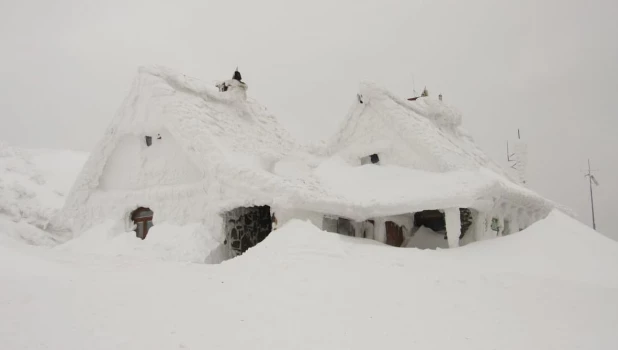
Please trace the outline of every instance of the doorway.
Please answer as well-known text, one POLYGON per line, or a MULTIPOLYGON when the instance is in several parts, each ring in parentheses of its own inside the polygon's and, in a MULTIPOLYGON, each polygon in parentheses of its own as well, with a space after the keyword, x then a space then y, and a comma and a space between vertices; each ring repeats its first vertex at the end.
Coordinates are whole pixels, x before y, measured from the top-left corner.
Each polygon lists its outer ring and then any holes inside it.
POLYGON ((243 254, 250 248, 263 241, 272 231, 274 215, 271 215, 270 206, 255 206, 253 207, 243 207, 237 208, 225 213, 226 244, 229 248, 232 256, 233 257, 243 254))
POLYGON ((404 241, 403 227, 398 225, 391 221, 385 221, 386 237, 386 244, 396 247, 401 247, 404 241))

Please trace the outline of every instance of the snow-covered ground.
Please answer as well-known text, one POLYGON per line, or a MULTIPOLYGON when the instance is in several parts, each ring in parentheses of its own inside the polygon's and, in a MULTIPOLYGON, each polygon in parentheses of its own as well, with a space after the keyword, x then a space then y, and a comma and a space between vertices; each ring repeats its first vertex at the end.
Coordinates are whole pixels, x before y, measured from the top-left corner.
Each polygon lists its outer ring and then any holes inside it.
POLYGON ((0 348, 9 349, 378 349, 386 348, 451 349, 615 349, 618 344, 618 275, 614 271, 618 263, 618 245, 556 211, 548 218, 517 234, 452 250, 397 249, 366 240, 351 238, 321 231, 305 222, 294 221, 274 232, 265 241, 242 256, 219 265, 162 262, 151 259, 131 259, 98 255, 76 255, 57 248, 0 248, 0 348))
POLYGON ((197 253, 190 250, 191 227, 176 233, 180 240, 139 240, 132 235, 96 230, 61 245, 56 234, 43 231, 86 157, 82 153, 51 151, 27 151, 4 147, 0 150, 0 210, 0 349, 405 349, 617 349, 618 337, 618 245, 558 211, 522 232, 449 250, 426 250, 394 248, 372 241, 323 232, 306 222, 292 221, 275 231, 262 243, 241 256, 218 265, 189 263, 197 253), (177 241, 176 250, 167 249, 177 241))

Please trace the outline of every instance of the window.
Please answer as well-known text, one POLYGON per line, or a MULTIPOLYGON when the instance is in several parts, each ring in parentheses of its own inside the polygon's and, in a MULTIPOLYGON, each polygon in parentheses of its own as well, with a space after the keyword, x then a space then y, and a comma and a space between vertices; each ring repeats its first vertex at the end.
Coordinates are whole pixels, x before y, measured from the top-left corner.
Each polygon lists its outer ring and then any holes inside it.
POLYGON ((350 220, 343 218, 339 218, 337 221, 337 232, 340 234, 348 236, 355 236, 355 230, 350 220))
POLYGON ((378 164, 380 160, 378 154, 371 154, 373 155, 362 157, 361 160, 361 165, 370 164, 378 164))
POLYGON ((500 224, 499 219, 494 217, 491 221, 491 230, 496 232, 497 234, 500 230, 500 224))
POLYGON ((131 217, 132 221, 137 225, 135 230, 137 238, 145 239, 147 235, 149 230, 153 225, 153 212, 148 208, 141 207, 132 212, 131 217))
POLYGON ((322 225, 322 229, 325 231, 330 232, 337 233, 337 217, 328 216, 324 216, 322 225))
POLYGON ((324 216, 323 221, 323 230, 330 232, 337 233, 348 236, 355 236, 355 230, 354 226, 350 220, 345 218, 340 218, 332 216, 324 216))
POLYGON ((145 139, 147 146, 151 146, 152 142, 152 137, 150 136, 145 136, 145 139))

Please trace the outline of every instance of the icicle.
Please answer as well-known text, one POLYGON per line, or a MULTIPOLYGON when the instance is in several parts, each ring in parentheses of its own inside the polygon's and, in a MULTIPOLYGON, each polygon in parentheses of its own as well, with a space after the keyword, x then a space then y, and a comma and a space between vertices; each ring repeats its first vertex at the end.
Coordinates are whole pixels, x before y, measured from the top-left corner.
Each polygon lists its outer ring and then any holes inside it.
POLYGON ((374 239, 374 225, 373 223, 369 221, 365 221, 364 223, 365 231, 365 238, 372 239, 374 239))
POLYGON ((473 225, 472 227, 475 241, 479 241, 483 240, 486 228, 486 214, 482 212, 477 212, 474 214, 473 221, 473 225))
POLYGON ((504 216, 501 212, 498 217, 498 229, 497 236, 499 237, 504 235, 504 216))
POLYGON ((446 229, 449 248, 454 248, 459 246, 459 238, 461 234, 461 229, 460 212, 458 208, 450 208, 444 210, 445 214, 446 229))
POLYGON ((376 218, 375 220, 374 235, 374 239, 379 242, 386 243, 386 235, 385 220, 381 218, 376 218))
POLYGON ((519 222, 517 214, 517 211, 514 211, 511 215, 510 217, 509 234, 514 233, 519 231, 519 222))

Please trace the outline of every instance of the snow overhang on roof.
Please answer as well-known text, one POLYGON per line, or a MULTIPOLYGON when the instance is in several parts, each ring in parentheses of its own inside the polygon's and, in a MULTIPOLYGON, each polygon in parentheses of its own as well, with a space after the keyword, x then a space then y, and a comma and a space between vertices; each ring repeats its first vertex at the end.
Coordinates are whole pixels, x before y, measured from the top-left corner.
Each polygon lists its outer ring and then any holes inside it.
POLYGON ((403 214, 432 209, 461 208, 472 208, 488 212, 501 201, 510 203, 515 207, 540 210, 549 212, 555 205, 533 192, 519 186, 512 184, 489 170, 483 169, 472 171, 457 171, 445 173, 428 172, 393 166, 366 165, 353 167, 331 159, 318 167, 312 175, 304 182, 311 185, 304 188, 299 188, 287 197, 288 205, 296 206, 324 213, 336 214, 360 221, 374 217, 403 214))
MULTIPOLYGON (((421 99, 412 104, 370 84, 361 84, 362 103, 356 102, 340 129, 327 145, 330 151, 310 153, 307 147, 300 146, 267 110, 256 102, 232 91, 222 92, 210 85, 162 67, 141 67, 132 89, 104 136, 93 152, 67 201, 67 206, 78 207, 88 198, 87 193, 95 188, 106 161, 120 135, 149 133, 165 127, 206 178, 216 178, 232 187, 242 189, 250 202, 256 199, 319 211, 326 211, 360 219, 380 215, 390 215, 427 209, 441 209, 451 207, 472 207, 481 199, 508 196, 522 204, 546 208, 548 201, 508 180, 505 174, 479 150, 459 126, 461 119, 450 107, 429 98, 421 99), (406 145, 429 158, 438 160, 440 170, 432 172, 393 166, 373 166, 359 167, 341 163, 337 156, 325 161, 321 153, 335 154, 339 152, 360 155, 349 142, 351 132, 358 124, 380 117, 406 145), (302 167, 294 174, 279 172, 283 160, 302 167), (478 170, 485 168, 497 174, 493 177, 478 170)), ((388 149, 389 145, 376 141, 372 144, 388 149)))

